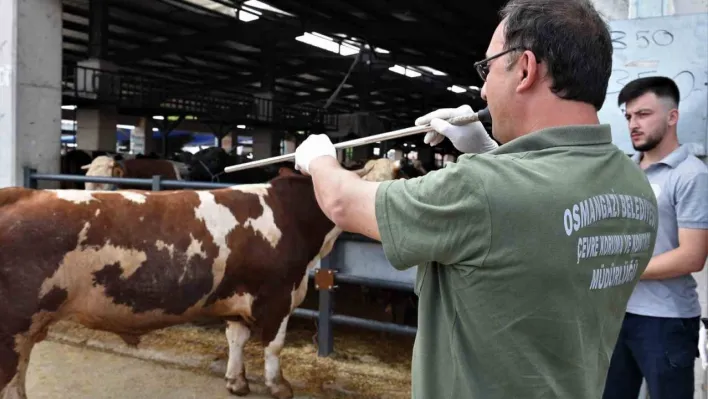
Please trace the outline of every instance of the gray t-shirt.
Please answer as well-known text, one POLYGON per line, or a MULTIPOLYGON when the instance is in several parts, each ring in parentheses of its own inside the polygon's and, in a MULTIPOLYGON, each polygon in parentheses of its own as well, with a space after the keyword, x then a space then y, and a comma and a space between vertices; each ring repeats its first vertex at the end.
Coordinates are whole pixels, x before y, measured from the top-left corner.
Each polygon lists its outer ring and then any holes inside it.
MULTIPOLYGON (((678 247, 678 228, 708 229, 708 167, 700 160, 691 154, 686 146, 682 145, 659 162, 645 169, 645 173, 657 197, 659 220, 657 237, 653 257, 678 247)), ((636 287, 628 303, 627 312, 646 316, 686 318, 700 316, 701 309, 696 289, 697 283, 691 274, 662 280, 641 280, 636 287)), ((637 153, 632 158, 635 162, 639 163, 641 154, 637 153)))

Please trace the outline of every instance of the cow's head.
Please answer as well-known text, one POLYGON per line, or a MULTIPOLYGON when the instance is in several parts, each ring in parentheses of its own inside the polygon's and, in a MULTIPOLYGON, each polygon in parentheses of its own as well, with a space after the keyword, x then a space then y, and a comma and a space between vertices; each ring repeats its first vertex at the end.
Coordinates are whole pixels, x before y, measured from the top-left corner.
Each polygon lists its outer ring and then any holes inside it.
MULTIPOLYGON (((90 164, 81 166, 81 169, 86 170, 86 176, 109 177, 114 177, 121 178, 126 174, 120 164, 113 158, 109 156, 97 156, 90 164)), ((86 190, 111 190, 115 187, 113 184, 105 183, 96 183, 88 182, 85 184, 86 190)))
POLYGON ((385 158, 378 159, 373 159, 366 162, 362 169, 352 170, 364 180, 381 182, 380 181, 392 180, 404 177, 401 173, 401 165, 400 161, 396 161, 385 158))
POLYGON ((221 147, 211 147, 206 149, 201 150, 193 155, 188 163, 189 175, 190 180, 201 181, 218 181, 218 176, 222 174, 225 167, 236 163, 236 158, 231 156, 221 147))
POLYGON ((406 158, 404 158, 398 161, 400 166, 399 173, 401 178, 413 178, 422 176, 428 173, 423 166, 421 160, 413 160, 406 158))

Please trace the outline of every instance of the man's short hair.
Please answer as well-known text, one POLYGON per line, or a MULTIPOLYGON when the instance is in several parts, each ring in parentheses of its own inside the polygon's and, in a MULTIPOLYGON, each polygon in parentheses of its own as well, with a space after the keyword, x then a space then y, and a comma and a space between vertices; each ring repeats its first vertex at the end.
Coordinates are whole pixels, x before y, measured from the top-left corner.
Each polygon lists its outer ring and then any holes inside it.
POLYGON ((516 47, 533 52, 539 61, 545 61, 553 81, 551 89, 560 98, 590 103, 599 111, 603 106, 612 69, 612 43, 608 25, 594 7, 590 0, 511 0, 502 10, 500 14, 502 18, 506 18, 505 35, 505 50, 516 47))
POLYGON ((654 76, 650 77, 645 77, 636 79, 624 86, 618 95, 618 107, 649 92, 654 93, 657 97, 665 99, 670 99, 675 107, 679 106, 680 93, 679 88, 673 80, 667 77, 661 76, 654 76))

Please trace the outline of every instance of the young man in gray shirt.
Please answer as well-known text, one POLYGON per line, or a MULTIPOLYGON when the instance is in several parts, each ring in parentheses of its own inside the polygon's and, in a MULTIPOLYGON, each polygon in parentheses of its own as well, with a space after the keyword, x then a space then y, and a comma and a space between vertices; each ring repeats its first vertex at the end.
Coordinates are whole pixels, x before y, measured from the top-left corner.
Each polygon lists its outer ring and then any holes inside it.
POLYGON ((665 77, 647 77, 632 81, 623 88, 618 97, 618 105, 625 105, 625 113, 633 146, 637 152, 632 158, 644 171, 657 198, 659 220, 657 237, 653 256, 629 300, 627 311, 611 362, 603 399, 628 399, 637 397, 643 376, 646 380, 651 399, 692 399, 694 395, 694 364, 697 351, 701 310, 696 289, 697 284, 691 273, 702 271, 708 252, 708 166, 691 154, 686 146, 679 144, 677 135, 679 91, 675 82, 665 77))

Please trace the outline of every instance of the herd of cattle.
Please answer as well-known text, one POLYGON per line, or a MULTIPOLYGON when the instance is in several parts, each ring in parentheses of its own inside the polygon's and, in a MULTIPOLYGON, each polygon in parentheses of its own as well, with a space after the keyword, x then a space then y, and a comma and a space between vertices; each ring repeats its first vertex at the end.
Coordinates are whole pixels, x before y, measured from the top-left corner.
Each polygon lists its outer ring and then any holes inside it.
MULTIPOLYGON (((194 154, 186 153, 173 154, 169 159, 140 156, 129 158, 121 154, 111 154, 104 152, 89 153, 81 150, 72 150, 63 155, 61 161, 61 173, 105 177, 119 177, 149 179, 159 174, 163 179, 234 184, 248 184, 261 183, 278 176, 281 167, 293 167, 292 161, 228 173, 223 172, 226 167, 247 161, 245 157, 229 153, 219 147, 209 147, 194 154)), ((62 182, 60 188, 67 189, 110 190, 115 189, 144 189, 144 187, 95 183, 62 182)), ((418 162, 405 159, 399 162, 402 174, 409 177, 421 176, 428 172, 418 162)), ((363 161, 347 164, 350 169, 359 168, 363 165, 363 161)))
MULTIPOLYGON (((279 354, 283 347, 287 325, 292 311, 301 304, 308 289, 308 271, 330 252, 341 231, 323 213, 316 202, 311 179, 280 165, 250 173, 219 174, 230 160, 217 148, 197 153, 187 163, 145 158, 121 159, 108 155, 99 155, 82 164, 64 158, 62 170, 107 176, 144 177, 160 174, 167 179, 186 179, 241 183, 224 189, 159 191, 97 189, 89 185, 82 189, 36 190, 16 187, 0 189, 0 365, 0 399, 25 398, 25 376, 33 345, 44 339, 51 324, 60 320, 72 320, 90 328, 117 333, 129 344, 136 345, 144 333, 209 317, 225 321, 229 353, 225 378, 228 391, 245 396, 250 390, 245 375, 243 346, 253 333, 264 345, 266 385, 275 398, 292 398, 293 390, 281 371, 279 354)), ((409 164, 405 172, 398 162, 379 158, 354 171, 367 180, 377 181, 418 176, 423 172, 409 164)))

